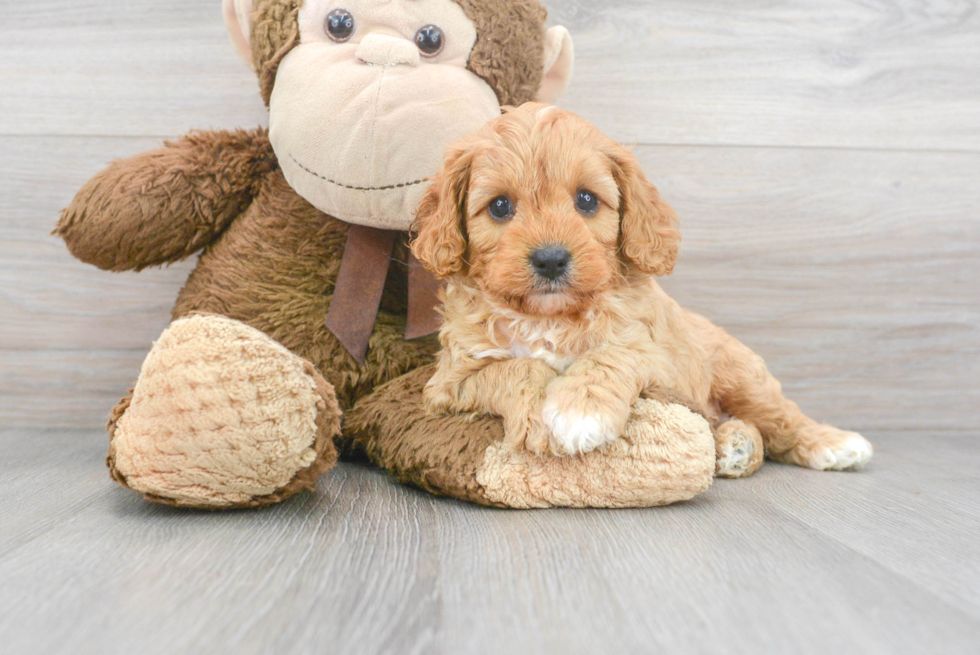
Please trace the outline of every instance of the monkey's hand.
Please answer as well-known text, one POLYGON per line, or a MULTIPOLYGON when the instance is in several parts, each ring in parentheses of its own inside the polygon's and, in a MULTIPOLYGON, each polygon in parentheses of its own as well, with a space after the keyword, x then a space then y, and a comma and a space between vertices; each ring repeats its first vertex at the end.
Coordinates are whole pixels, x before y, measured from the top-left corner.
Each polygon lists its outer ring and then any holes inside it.
POLYGON ((87 263, 112 271, 136 270, 184 259, 206 246, 250 204, 257 182, 277 165, 265 129, 248 131, 218 132, 196 132, 149 152, 116 162, 85 184, 62 214, 54 233, 63 238, 74 256, 87 263))

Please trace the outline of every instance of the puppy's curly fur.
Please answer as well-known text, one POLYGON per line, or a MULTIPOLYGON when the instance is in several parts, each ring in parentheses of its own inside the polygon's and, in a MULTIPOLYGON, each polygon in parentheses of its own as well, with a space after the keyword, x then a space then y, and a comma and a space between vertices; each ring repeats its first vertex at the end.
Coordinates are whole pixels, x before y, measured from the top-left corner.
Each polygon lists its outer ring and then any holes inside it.
POLYGON ((434 410, 456 413, 490 413, 504 417, 508 446, 569 456, 598 448, 622 435, 632 404, 648 387, 674 388, 729 421, 717 421, 719 474, 735 477, 751 473, 762 463, 760 437, 770 458, 819 469, 858 468, 870 459, 872 446, 859 435, 816 423, 785 397, 760 357, 703 317, 683 309, 663 292, 654 278, 672 272, 681 240, 676 216, 642 172, 634 156, 579 117, 552 107, 531 103, 507 113, 449 149, 443 169, 433 180, 418 213, 413 251, 419 260, 439 277, 448 278, 438 370, 426 389, 427 404, 434 410))

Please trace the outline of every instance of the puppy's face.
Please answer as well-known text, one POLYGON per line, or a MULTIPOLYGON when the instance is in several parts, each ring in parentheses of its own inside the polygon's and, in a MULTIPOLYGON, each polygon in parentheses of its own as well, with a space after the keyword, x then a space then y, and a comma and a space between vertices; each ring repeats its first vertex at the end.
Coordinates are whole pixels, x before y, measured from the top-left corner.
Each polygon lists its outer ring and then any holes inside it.
POLYGON ((675 216, 644 177, 634 157, 581 118, 552 107, 530 103, 495 120, 478 133, 454 145, 447 154, 443 169, 433 180, 419 209, 413 250, 421 262, 438 276, 464 275, 492 301, 529 316, 576 316, 591 307, 605 292, 622 283, 631 268, 659 276, 671 272, 679 244, 675 216))

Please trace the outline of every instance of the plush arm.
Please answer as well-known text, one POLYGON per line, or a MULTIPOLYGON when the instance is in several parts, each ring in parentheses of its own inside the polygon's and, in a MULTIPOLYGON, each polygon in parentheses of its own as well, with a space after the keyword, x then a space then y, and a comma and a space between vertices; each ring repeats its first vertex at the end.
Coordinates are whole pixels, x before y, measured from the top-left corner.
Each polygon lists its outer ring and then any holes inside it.
POLYGON ((219 132, 196 132, 172 142, 166 142, 163 147, 113 164, 84 185, 62 216, 54 233, 64 239, 71 253, 84 262, 112 271, 136 270, 181 260, 206 246, 250 204, 258 181, 277 165, 265 129, 247 131, 219 132))

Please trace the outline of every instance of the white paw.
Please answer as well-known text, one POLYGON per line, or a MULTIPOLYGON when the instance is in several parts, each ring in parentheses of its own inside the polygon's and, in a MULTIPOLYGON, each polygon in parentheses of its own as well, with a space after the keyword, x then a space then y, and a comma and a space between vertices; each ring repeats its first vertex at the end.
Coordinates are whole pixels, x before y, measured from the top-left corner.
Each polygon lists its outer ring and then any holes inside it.
POLYGON ((820 470, 839 470, 860 469, 870 461, 873 455, 873 446, 863 437, 856 433, 847 433, 847 437, 842 443, 834 447, 825 448, 817 452, 812 468, 820 470))
POLYGON ((756 451, 755 443, 751 438, 741 432, 735 432, 730 441, 722 446, 721 453, 716 462, 716 474, 721 477, 729 477, 733 478, 742 477, 749 469, 756 451))
POLYGON ((561 450, 569 455, 574 455, 587 453, 597 449, 619 438, 618 430, 609 421, 599 414, 587 415, 576 415, 563 413, 553 408, 546 407, 543 414, 544 421, 551 430, 554 442, 559 446, 561 450))

